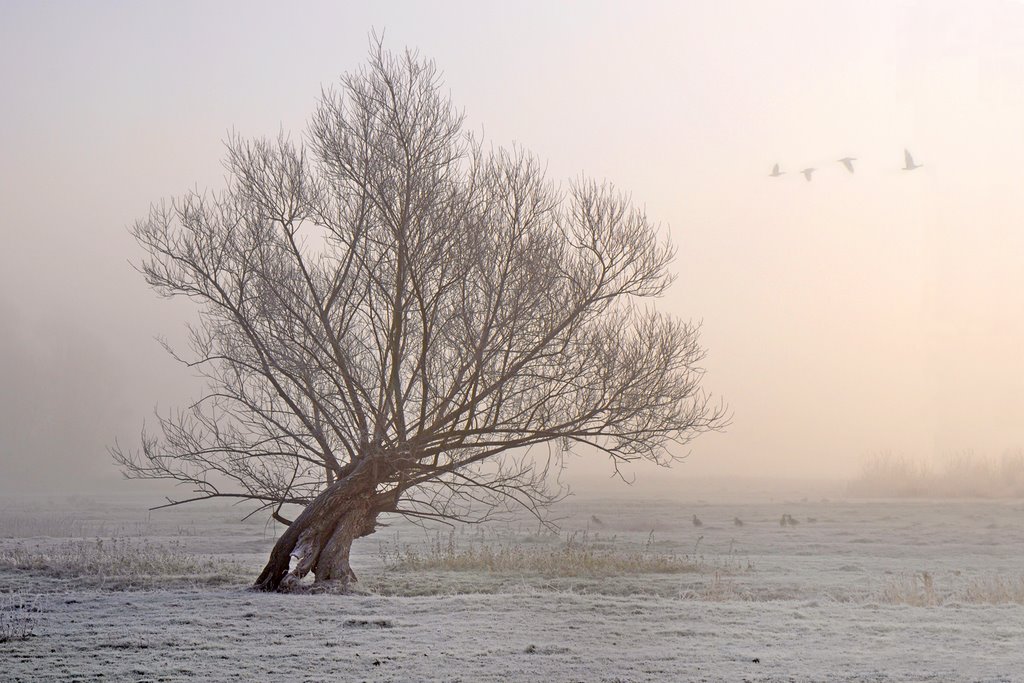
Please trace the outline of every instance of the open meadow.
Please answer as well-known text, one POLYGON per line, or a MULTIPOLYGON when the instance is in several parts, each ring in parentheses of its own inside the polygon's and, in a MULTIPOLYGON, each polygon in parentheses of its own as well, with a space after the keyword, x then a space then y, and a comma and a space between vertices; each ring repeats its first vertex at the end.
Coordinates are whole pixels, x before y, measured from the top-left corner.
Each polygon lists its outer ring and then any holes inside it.
POLYGON ((1024 510, 1020 501, 870 501, 766 498, 759 502, 682 502, 571 498, 559 505, 561 533, 546 532, 524 518, 474 527, 426 529, 398 520, 354 545, 358 595, 279 595, 246 590, 265 560, 277 530, 258 521, 241 522, 239 508, 207 506, 148 512, 142 499, 4 502, 0 522, 0 659, 4 680, 106 680, 637 681, 660 680, 755 681, 1007 681, 1024 680, 1024 510))
POLYGON ((525 683, 770 682, 1024 682, 1024 0, 890 0, 491 2, 0 0, 0 681, 525 683))

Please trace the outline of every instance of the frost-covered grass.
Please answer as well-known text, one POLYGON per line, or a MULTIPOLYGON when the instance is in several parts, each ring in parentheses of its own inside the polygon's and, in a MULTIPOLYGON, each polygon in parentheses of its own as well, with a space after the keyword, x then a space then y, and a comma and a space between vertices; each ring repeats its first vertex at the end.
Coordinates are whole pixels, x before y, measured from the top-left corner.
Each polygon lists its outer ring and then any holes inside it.
POLYGON ((1024 605, 1024 574, 1016 576, 987 576, 975 577, 958 586, 948 586, 937 585, 934 575, 927 571, 903 574, 888 581, 880 592, 879 600, 885 604, 908 605, 922 607, 935 607, 950 604, 992 605, 1007 604, 1024 605))
POLYGON ((506 573, 530 573, 545 576, 609 576, 627 574, 668 574, 704 571, 708 566, 704 557, 657 551, 651 536, 643 546, 634 548, 584 532, 570 533, 557 543, 525 543, 517 540, 484 537, 461 542, 453 531, 446 535, 438 533, 432 536, 426 544, 380 545, 381 560, 387 569, 412 572, 425 570, 506 573))
POLYGON ((961 593, 963 601, 972 604, 999 604, 1012 603, 1024 605, 1024 574, 1014 577, 1005 577, 999 576, 978 578, 971 581, 961 593))
POLYGON ((38 598, 28 598, 15 594, 2 594, 0 598, 0 644, 10 642, 26 640, 36 635, 34 615, 40 610, 37 604, 38 598))
POLYGON ((942 601, 936 590, 933 575, 926 571, 909 574, 904 574, 890 580, 884 586, 879 597, 881 603, 890 604, 908 605, 922 607, 931 607, 939 605, 942 601))
POLYGON ((425 531, 403 519, 388 518, 386 530, 355 543, 352 560, 362 591, 348 595, 283 595, 248 592, 280 529, 239 522, 237 508, 147 513, 144 506, 91 509, 76 501, 75 516, 121 526, 143 522, 151 535, 114 544, 55 538, 0 539, 0 595, 42 596, 33 612, 31 596, 6 614, 32 636, 0 645, 0 679, 17 681, 89 678, 116 680, 269 680, 283 676, 294 680, 493 681, 783 681, 1020 680, 1020 643, 1024 643, 1024 504, 1020 501, 843 501, 802 493, 774 500, 705 502, 682 496, 660 500, 568 500, 559 510, 563 535, 542 533, 526 518, 474 527, 425 531), (225 564, 237 564, 222 586, 202 575, 163 574, 225 564), (779 525, 783 514, 799 520, 799 525, 779 525), (144 572, 124 579, 103 572, 144 572), (92 554, 111 556, 90 566, 92 554), (197 533, 178 535, 182 525, 197 533), (132 586, 132 594, 110 589, 132 586))
POLYGON ((649 681, 769 682, 812 681, 936 681, 1020 681, 1020 643, 1024 637, 1024 607, 919 608, 902 605, 847 604, 813 600, 702 602, 650 596, 616 596, 528 590, 513 593, 406 597, 260 594, 225 588, 151 591, 129 595, 98 590, 66 593, 39 617, 36 637, 0 647, 0 678, 12 681, 61 680, 324 680, 504 683, 542 681, 634 682, 649 681))
POLYGON ((146 540, 111 538, 86 541, 67 541, 59 544, 39 546, 16 545, 0 549, 0 568, 41 572, 60 579, 80 579, 91 585, 99 584, 114 588, 136 587, 154 583, 158 579, 190 579, 203 583, 219 583, 227 581, 243 569, 236 563, 197 556, 190 553, 178 542, 162 543, 146 540))
POLYGON ((607 535, 582 531, 563 534, 510 533, 509 529, 465 535, 435 532, 412 542, 383 541, 378 544, 377 570, 366 575, 361 587, 379 595, 404 596, 457 595, 467 593, 495 594, 526 591, 555 591, 612 596, 647 595, 697 600, 751 599, 753 593, 744 585, 755 570, 751 559, 734 554, 731 543, 726 552, 704 553, 701 546, 704 536, 697 536, 685 553, 678 542, 655 540, 654 534, 607 535))

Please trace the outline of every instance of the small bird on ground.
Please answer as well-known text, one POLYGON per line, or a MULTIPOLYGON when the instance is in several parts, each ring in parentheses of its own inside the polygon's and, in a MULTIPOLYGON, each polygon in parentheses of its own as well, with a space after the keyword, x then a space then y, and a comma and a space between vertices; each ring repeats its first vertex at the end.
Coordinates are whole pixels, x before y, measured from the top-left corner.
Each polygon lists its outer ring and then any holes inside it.
POLYGON ((696 514, 694 514, 692 520, 692 522, 695 527, 699 527, 703 526, 703 523, 696 514))
POLYGON ((852 174, 854 171, 853 162, 858 160, 855 158, 849 157, 845 157, 837 161, 843 164, 848 172, 852 174))
POLYGON ((744 523, 740 518, 736 517, 734 517, 734 525, 738 527, 740 527, 744 525, 744 523))
POLYGON ((771 177, 778 177, 784 174, 786 172, 781 171, 778 163, 776 163, 773 168, 772 172, 768 175, 771 177))
POLYGON ((814 168, 806 168, 800 171, 804 175, 805 179, 809 182, 811 181, 813 172, 817 169, 814 168))
POLYGON ((916 164, 909 150, 905 149, 904 151, 905 161, 905 167, 901 170, 911 171, 921 167, 923 164, 916 164))

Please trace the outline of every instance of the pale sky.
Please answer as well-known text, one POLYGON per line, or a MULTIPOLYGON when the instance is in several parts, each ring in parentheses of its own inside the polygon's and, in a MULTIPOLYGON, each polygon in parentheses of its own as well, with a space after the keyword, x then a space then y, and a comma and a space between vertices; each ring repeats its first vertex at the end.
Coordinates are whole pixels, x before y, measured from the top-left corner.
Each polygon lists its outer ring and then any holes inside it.
MULTIPOLYGON (((95 490, 120 478, 104 448, 116 438, 131 444, 154 406, 174 407, 196 393, 189 377, 163 353, 154 336, 180 337, 190 307, 158 300, 128 263, 140 255, 126 228, 155 200, 222 183, 222 140, 230 129, 249 136, 301 133, 321 89, 364 61, 370 30, 384 31, 387 48, 415 47, 436 61, 470 125, 496 144, 520 143, 547 161, 549 177, 563 182, 583 173, 614 182, 669 230, 680 248, 677 284, 660 306, 682 317, 703 320, 708 389, 728 402, 735 418, 727 432, 700 437, 672 477, 721 476, 843 477, 856 472, 862 459, 882 450, 919 458, 965 449, 993 455, 1024 446, 1024 6, 1017 2, 580 2, 66 3, 5 1, 0 14, 0 491, 95 490), (924 167, 901 172, 905 146, 924 167), (856 174, 850 175, 835 160, 856 156, 856 174), (777 180, 766 176, 775 162, 789 172, 777 180), (797 172, 808 165, 818 169, 809 184, 797 172)), ((609 472, 605 461, 571 462, 581 475, 609 472)))

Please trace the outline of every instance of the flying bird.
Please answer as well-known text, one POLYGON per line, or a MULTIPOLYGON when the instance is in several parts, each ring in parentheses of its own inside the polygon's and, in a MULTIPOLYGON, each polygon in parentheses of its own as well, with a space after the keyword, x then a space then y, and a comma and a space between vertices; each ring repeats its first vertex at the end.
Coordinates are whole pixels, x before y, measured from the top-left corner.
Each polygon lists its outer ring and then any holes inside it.
POLYGON ((922 166, 921 164, 916 164, 909 150, 905 149, 904 151, 905 161, 905 167, 901 170, 911 171, 922 166))
POLYGON ((812 173, 817 169, 813 168, 806 168, 800 171, 804 176, 807 181, 810 182, 812 178, 812 173))
POLYGON ((784 174, 786 172, 780 171, 779 163, 776 163, 773 168, 772 172, 768 175, 771 177, 778 177, 784 174))
POLYGON ((852 174, 854 171, 853 162, 858 160, 856 158, 848 157, 843 158, 838 160, 838 162, 842 163, 845 167, 848 172, 852 174))

